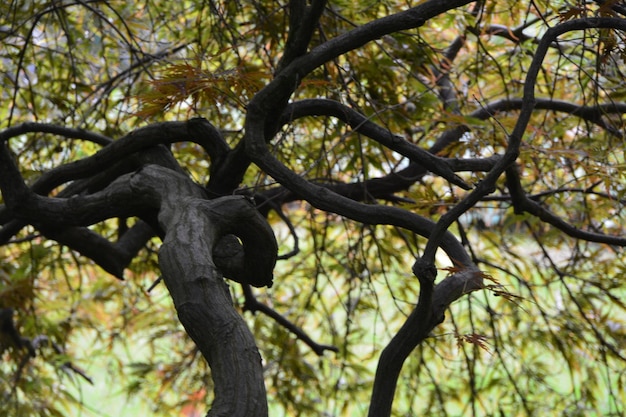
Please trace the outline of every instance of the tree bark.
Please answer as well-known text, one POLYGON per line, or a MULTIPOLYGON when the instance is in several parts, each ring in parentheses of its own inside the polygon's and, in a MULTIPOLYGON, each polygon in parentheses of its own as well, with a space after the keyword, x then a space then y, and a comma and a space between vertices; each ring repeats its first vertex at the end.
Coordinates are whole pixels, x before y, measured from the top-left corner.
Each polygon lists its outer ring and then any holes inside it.
POLYGON ((133 175, 130 185, 136 193, 153 201, 160 199, 159 224, 166 233, 159 254, 159 261, 163 278, 172 297, 179 319, 210 365, 215 388, 215 400, 207 416, 250 417, 267 416, 268 412, 261 359, 252 334, 232 304, 231 296, 222 274, 213 260, 213 251, 225 235, 236 234, 242 240, 244 265, 241 280, 258 286, 271 284, 273 267, 277 257, 277 245, 270 227, 258 213, 252 203, 243 196, 232 196, 206 201, 203 190, 186 177, 168 169, 149 165, 133 175))

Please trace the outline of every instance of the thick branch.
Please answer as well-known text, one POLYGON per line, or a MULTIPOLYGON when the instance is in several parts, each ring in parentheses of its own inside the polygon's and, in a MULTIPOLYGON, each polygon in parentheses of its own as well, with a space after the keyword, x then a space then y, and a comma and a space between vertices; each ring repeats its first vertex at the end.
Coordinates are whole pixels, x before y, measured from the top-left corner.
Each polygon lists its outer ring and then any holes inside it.
POLYGON ((113 140, 107 136, 81 129, 68 128, 66 127, 44 123, 34 123, 30 122, 10 127, 1 132, 0 133, 0 142, 6 142, 8 139, 28 133, 48 133, 57 135, 72 139, 80 139, 89 141, 104 146, 111 144, 113 140))
MULTIPOLYGON (((163 122, 150 125, 132 132, 120 139, 113 142, 93 155, 75 162, 52 169, 41 176, 32 186, 32 190, 40 194, 46 194, 56 187, 67 182, 91 176, 103 171, 123 157, 156 145, 187 141, 200 144, 208 153, 212 160, 221 161, 228 149, 228 146, 218 131, 207 120, 198 118, 183 122, 163 122)), ((22 129, 13 128, 1 132, 0 141, 5 141, 20 134, 22 129)), ((54 133, 65 134, 71 134, 63 130, 54 133)))
POLYGON ((420 294, 418 303, 403 325, 382 352, 377 368, 372 395, 370 401, 369 417, 387 416, 391 415, 391 409, 399 375, 407 357, 429 334, 432 330, 444 320, 444 312, 451 304, 462 296, 476 290, 483 288, 483 281, 481 272, 474 267, 467 268, 447 277, 433 288, 436 272, 431 263, 418 259, 413 268, 414 273, 420 281, 420 294))
POLYGON ((278 65, 277 73, 296 58, 305 54, 315 29, 321 16, 327 0, 313 0, 308 7, 305 0, 291 0, 289 3, 289 31, 284 53, 278 65))

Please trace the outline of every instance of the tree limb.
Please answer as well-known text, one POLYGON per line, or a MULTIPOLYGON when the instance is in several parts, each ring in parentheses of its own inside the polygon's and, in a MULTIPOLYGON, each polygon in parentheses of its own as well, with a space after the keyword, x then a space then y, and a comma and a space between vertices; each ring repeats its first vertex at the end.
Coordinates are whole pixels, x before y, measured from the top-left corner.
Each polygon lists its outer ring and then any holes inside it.
POLYGON ((282 113, 280 125, 286 124, 290 121, 305 116, 317 116, 322 115, 335 117, 349 125, 357 132, 364 134, 390 149, 395 151, 422 165, 427 169, 465 190, 472 189, 446 165, 446 158, 441 158, 411 143, 402 137, 396 135, 372 122, 358 112, 336 101, 327 99, 308 99, 289 104, 282 113))
POLYGON ((329 350, 335 352, 339 352, 338 348, 334 346, 318 344, 314 341, 300 328, 270 307, 258 301, 249 286, 243 284, 243 289, 245 298, 245 302, 243 309, 254 313, 259 311, 271 318, 290 332, 294 334, 297 338, 301 340, 307 345, 319 356, 323 355, 324 351, 329 350))

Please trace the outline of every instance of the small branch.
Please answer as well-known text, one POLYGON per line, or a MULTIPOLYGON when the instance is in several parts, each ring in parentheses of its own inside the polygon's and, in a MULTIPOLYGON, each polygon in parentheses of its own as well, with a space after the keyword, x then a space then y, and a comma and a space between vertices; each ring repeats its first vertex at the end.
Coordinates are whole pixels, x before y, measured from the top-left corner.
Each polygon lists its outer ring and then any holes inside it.
POLYGON ((336 101, 328 99, 308 99, 292 103, 286 107, 282 114, 280 125, 304 116, 332 116, 349 125, 354 131, 362 134, 422 165, 430 171, 442 177, 465 190, 472 188, 453 172, 446 163, 446 159, 437 156, 411 143, 402 137, 394 134, 388 130, 379 126, 355 110, 336 101))
MULTIPOLYGON (((10 308, 0 308, 0 355, 7 349, 11 347, 18 351, 25 349, 28 351, 21 358, 14 376, 13 381, 12 394, 17 388, 18 383, 25 368, 29 361, 37 355, 37 350, 46 344, 50 345, 56 353, 60 355, 63 351, 60 346, 55 343, 51 342, 47 335, 39 335, 32 339, 21 336, 19 331, 14 323, 13 316, 14 311, 10 308)), ((61 368, 67 369, 76 373, 82 377, 88 382, 93 385, 92 379, 82 370, 68 361, 61 364, 61 368)))
POLYGON ((511 41, 516 44, 519 44, 535 38, 528 35, 524 34, 523 30, 525 29, 525 25, 519 28, 510 28, 503 25, 491 24, 484 27, 474 28, 469 28, 469 31, 476 36, 480 36, 484 34, 489 35, 498 36, 506 39, 511 41))
POLYGON ((244 311, 249 311, 254 314, 255 312, 259 311, 271 318, 309 346, 318 356, 322 356, 325 350, 336 352, 340 350, 335 346, 319 344, 315 342, 300 328, 270 307, 258 301, 252 291, 251 287, 247 285, 242 285, 243 291, 244 291, 245 301, 243 308, 244 311))
POLYGON ((274 210, 279 217, 285 224, 288 228, 294 242, 293 249, 286 253, 278 256, 277 260, 283 260, 291 258, 299 253, 299 240, 297 232, 294 226, 282 209, 282 201, 277 201, 271 198, 265 198, 264 193, 257 193, 254 197, 257 209, 262 214, 266 216, 270 209, 274 210))
MULTIPOLYGON (((569 102, 558 100, 538 98, 536 100, 535 109, 548 110, 570 114, 597 125, 605 130, 612 135, 620 138, 624 138, 624 132, 618 128, 610 125, 601 117, 610 114, 626 114, 626 103, 609 103, 592 106, 582 106, 569 102)), ((504 112, 514 110, 520 110, 524 103, 523 99, 503 99, 485 105, 480 109, 473 112, 469 116, 484 120, 489 119, 499 112, 504 112)))
MULTIPOLYGON (((587 194, 605 198, 605 199, 618 202, 623 205, 626 205, 626 199, 621 198, 617 195, 615 195, 604 192, 594 191, 595 185, 586 188, 574 187, 564 187, 542 191, 532 194, 527 194, 527 198, 533 201, 537 202, 545 197, 563 193, 574 193, 587 194)), ((483 198, 483 201, 512 201, 512 195, 503 194, 501 195, 494 195, 483 198)))
POLYGON ((29 133, 50 133, 70 139, 80 139, 92 142, 104 146, 111 144, 113 140, 107 136, 81 129, 70 128, 46 123, 27 122, 22 124, 10 127, 1 132, 0 133, 0 142, 5 142, 14 137, 29 133))
POLYGON ((537 217, 543 221, 562 231, 570 237, 587 241, 619 246, 626 246, 626 238, 585 231, 577 228, 573 226, 535 201, 529 198, 522 188, 518 172, 516 167, 511 167, 506 172, 506 183, 510 193, 510 197, 515 211, 518 214, 525 212, 537 217))
POLYGON ((433 286, 436 275, 436 271, 433 265, 426 262, 422 259, 418 259, 413 267, 413 271, 420 282, 420 293, 417 305, 403 325, 382 352, 377 369, 370 404, 368 417, 389 416, 397 383, 403 364, 408 356, 430 333, 435 327, 443 321, 445 310, 456 300, 466 294, 483 288, 483 274, 473 266, 461 269, 457 272, 445 278, 437 285, 433 286))

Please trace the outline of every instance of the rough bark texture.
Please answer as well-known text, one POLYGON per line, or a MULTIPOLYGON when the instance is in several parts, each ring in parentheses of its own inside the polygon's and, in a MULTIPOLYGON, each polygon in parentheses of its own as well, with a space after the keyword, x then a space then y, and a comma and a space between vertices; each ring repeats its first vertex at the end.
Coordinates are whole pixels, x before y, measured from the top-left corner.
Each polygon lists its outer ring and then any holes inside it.
POLYGON ((266 416, 268 412, 261 360, 253 336, 241 317, 233 307, 231 297, 222 274, 213 261, 213 249, 227 235, 234 233, 242 240, 244 256, 243 280, 252 280, 253 285, 271 284, 272 270, 276 259, 277 245, 271 230, 249 200, 240 196, 225 197, 214 200, 206 200, 201 189, 184 176, 159 166, 149 166, 134 174, 130 185, 137 194, 160 200, 159 223, 166 235, 158 256, 163 278, 173 299, 179 318, 185 329, 200 349, 211 367, 215 388, 215 400, 207 416, 266 416))

